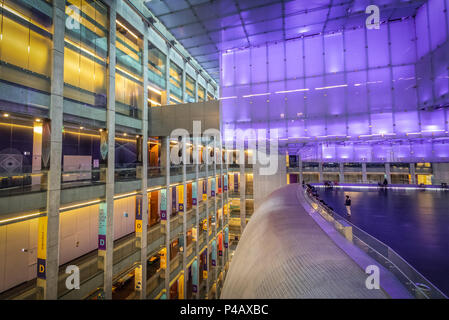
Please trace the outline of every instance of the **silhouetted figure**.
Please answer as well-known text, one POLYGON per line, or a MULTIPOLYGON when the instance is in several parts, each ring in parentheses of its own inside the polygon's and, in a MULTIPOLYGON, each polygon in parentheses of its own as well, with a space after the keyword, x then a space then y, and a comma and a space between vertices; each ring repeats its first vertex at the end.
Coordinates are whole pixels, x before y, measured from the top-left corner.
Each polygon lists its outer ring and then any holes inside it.
POLYGON ((386 188, 388 184, 388 182, 386 178, 385 177, 383 184, 384 188, 386 188))
POLYGON ((349 196, 350 195, 346 195, 345 205, 347 214, 349 216, 351 216, 351 200, 349 196))

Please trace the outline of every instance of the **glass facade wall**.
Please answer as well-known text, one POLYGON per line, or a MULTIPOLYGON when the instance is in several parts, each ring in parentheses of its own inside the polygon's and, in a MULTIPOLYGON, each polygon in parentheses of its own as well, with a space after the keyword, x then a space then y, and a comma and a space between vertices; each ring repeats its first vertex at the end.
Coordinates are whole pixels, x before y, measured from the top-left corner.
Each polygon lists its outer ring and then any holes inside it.
POLYGON ((171 60, 170 65, 170 103, 182 103, 182 69, 173 62, 171 60))
POLYGON ((102 108, 106 108, 107 95, 107 83, 106 79, 108 51, 108 10, 106 6, 99 1, 78 0, 76 1, 66 2, 66 19, 73 19, 73 24, 66 23, 65 38, 64 63, 64 98, 78 102, 82 104, 102 108))
POLYGON ((303 153, 303 160, 312 161, 420 162, 426 159, 443 162, 449 160, 449 145, 436 138, 448 136, 448 111, 449 93, 447 49, 449 45, 447 30, 448 13, 442 0, 429 0, 417 10, 417 16, 382 23, 379 29, 351 28, 331 33, 316 35, 225 52, 221 56, 221 85, 220 92, 223 99, 223 127, 225 136, 234 137, 239 129, 268 129, 272 132, 276 131, 282 140, 308 144, 303 153))
POLYGON ((187 102, 195 102, 195 80, 191 77, 188 75, 186 75, 186 79, 185 88, 186 88, 184 100, 187 102))
POLYGON ((116 93, 116 112, 135 118, 141 118, 142 112, 142 108, 141 101, 143 94, 142 63, 142 40, 137 31, 133 30, 126 22, 118 19, 116 24, 117 28, 116 37, 116 93))
POLYGON ((198 101, 205 101, 206 95, 205 88, 203 86, 199 85, 198 86, 198 101))
POLYGON ((166 55, 158 49, 150 42, 149 45, 148 56, 149 64, 148 62, 149 74, 149 82, 157 86, 162 89, 165 89, 165 85, 166 63, 166 55))

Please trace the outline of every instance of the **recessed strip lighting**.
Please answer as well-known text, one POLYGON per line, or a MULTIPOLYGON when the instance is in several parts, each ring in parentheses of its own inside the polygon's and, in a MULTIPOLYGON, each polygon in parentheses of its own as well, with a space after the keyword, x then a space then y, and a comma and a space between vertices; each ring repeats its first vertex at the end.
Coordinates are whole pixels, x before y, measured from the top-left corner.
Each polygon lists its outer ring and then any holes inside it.
POLYGON ((219 98, 219 100, 234 99, 238 97, 236 96, 231 96, 229 97, 223 97, 219 98))
POLYGON ((141 81, 141 79, 137 77, 123 69, 117 66, 116 65, 116 70, 118 70, 123 73, 139 81, 141 81))
POLYGON ((0 220, 0 225, 10 222, 20 220, 29 218, 38 216, 43 214, 43 212, 37 212, 35 213, 34 213, 17 217, 5 219, 4 220, 0 220))
POLYGON ((149 102, 155 105, 160 106, 161 106, 161 104, 153 100, 149 99, 148 98, 148 102, 149 102))
POLYGON ((30 18, 23 15, 17 11, 11 8, 6 5, 3 5, 1 2, 0 4, 0 8, 2 8, 19 17, 23 19, 24 20, 29 21, 30 19, 30 18))
POLYGON ((140 38, 136 35, 128 28, 117 20, 116 19, 116 23, 123 28, 133 36, 134 38, 138 39, 140 38))
POLYGON ((101 57, 94 53, 89 50, 86 49, 72 41, 66 38, 63 40, 68 43, 77 48, 93 57, 94 57, 104 62, 106 61, 106 59, 102 57, 101 57))
POLYGON ((151 91, 160 95, 162 94, 162 92, 154 87, 153 87, 149 85, 148 84, 148 89, 151 91))
POLYGON ((311 89, 305 88, 301 89, 288 90, 284 91, 278 91, 274 92, 277 94, 286 93, 299 92, 308 91, 311 89))
POLYGON ((436 129, 438 130, 423 130, 420 132, 426 132, 428 133, 431 132, 429 133, 434 132, 442 132, 446 130, 442 130, 436 129))
POLYGON ((331 86, 321 87, 315 88, 315 90, 319 90, 330 89, 337 88, 346 87, 349 85, 345 84, 341 84, 343 85, 337 85, 331 86))
POLYGON ((170 99, 172 99, 180 103, 182 103, 182 101, 176 97, 172 95, 170 95, 170 99))
POLYGON ((62 211, 65 211, 76 208, 83 206, 86 206, 99 203, 100 202, 99 198, 98 200, 96 200, 80 203, 63 207, 62 207, 58 210, 62 211))
POLYGON ((256 94, 244 95, 243 98, 253 97, 256 96, 260 96, 269 95, 272 93, 258 93, 260 94, 256 94))

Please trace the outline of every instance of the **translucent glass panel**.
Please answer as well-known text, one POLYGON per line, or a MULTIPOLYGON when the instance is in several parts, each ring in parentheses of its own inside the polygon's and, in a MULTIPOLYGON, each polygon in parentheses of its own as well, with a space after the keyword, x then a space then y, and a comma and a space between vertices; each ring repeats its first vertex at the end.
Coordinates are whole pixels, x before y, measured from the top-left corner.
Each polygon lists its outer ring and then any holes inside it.
POLYGON ((158 49, 153 45, 149 43, 148 57, 149 79, 150 85, 154 84, 163 89, 165 88, 166 84, 165 85, 166 65, 166 56, 158 49))
POLYGON ((427 14, 427 6, 423 5, 417 12, 415 19, 416 28, 417 44, 417 48, 418 58, 422 57, 429 52, 430 47, 429 46, 429 30, 427 14))
POLYGON ((235 65, 234 69, 235 75, 235 84, 247 84, 251 82, 250 78, 251 74, 250 65, 251 64, 250 59, 250 50, 246 49, 247 50, 238 51, 234 53, 234 61, 235 65))
POLYGON ((383 68, 381 69, 374 69, 368 71, 368 80, 367 84, 369 100, 370 108, 371 112, 388 111, 392 109, 391 89, 391 85, 390 68, 383 68))
POLYGON ((447 22, 449 18, 448 7, 448 1, 430 0, 418 10, 415 18, 416 28, 418 57, 422 59, 416 63, 416 68, 418 91, 419 101, 420 105, 429 106, 433 104, 447 104, 447 98, 443 95, 447 94, 449 84, 447 80, 448 76, 449 60, 448 51, 448 29, 447 22))
POLYGON ((343 115, 339 117, 328 117, 326 123, 327 132, 325 133, 329 136, 346 136, 346 119, 343 115))
POLYGON ((368 112, 367 95, 367 71, 362 71, 360 72, 351 72, 347 73, 347 83, 348 85, 347 90, 347 94, 349 98, 347 100, 347 112, 351 114, 356 113, 363 113, 368 112))
POLYGON ((230 86, 234 84, 234 54, 232 53, 223 53, 221 56, 221 83, 222 87, 226 87, 230 86))
POLYGON ((366 30, 367 37, 368 65, 369 68, 373 68, 377 67, 386 66, 389 64, 389 59, 388 36, 388 27, 384 25, 379 29, 374 29, 366 30))
POLYGON ((322 37, 313 37, 304 39, 305 53, 305 73, 306 77, 318 75, 323 74, 324 70, 323 65, 324 61, 323 50, 323 41, 322 37))
POLYGON ((428 111, 420 111, 421 125, 421 129, 423 132, 432 133, 444 132, 445 128, 444 118, 444 111, 445 110, 441 109, 440 110, 428 111))
MULTIPOLYGON (((49 92, 50 88, 51 64, 51 57, 52 17, 41 15, 39 18, 34 15, 31 6, 20 5, 15 1, 1 1, 2 7, 0 13, 0 34, 1 32, 0 42, 0 79, 42 91, 49 92)), ((43 7, 49 5, 42 3, 43 7)))
POLYGON ((371 118, 372 132, 374 134, 382 134, 393 133, 393 124, 392 113, 388 112, 384 113, 379 113, 371 114, 371 118))
POLYGON ((343 41, 343 37, 342 33, 335 33, 337 34, 332 34, 324 36, 324 41, 325 63, 325 69, 326 73, 333 73, 340 72, 344 70, 343 41))
POLYGON ((65 35, 64 76, 64 97, 71 99, 93 106, 102 107, 106 107, 106 84, 108 29, 108 8, 98 1, 93 1, 79 0, 66 4, 66 16, 70 15, 79 25, 79 27, 68 28, 66 24, 65 35), (73 6, 77 8, 78 12, 72 10, 73 6))
POLYGON ((419 125, 418 112, 416 111, 410 111, 406 112, 396 112, 395 115, 395 129, 396 133, 415 133, 419 131, 419 125))
POLYGON ((286 57, 286 64, 289 68, 286 68, 286 79, 295 79, 304 76, 304 70, 303 47, 303 41, 297 40, 295 41, 289 41, 285 43, 286 57))
POLYGON ((335 116, 345 114, 347 89, 346 85, 344 74, 340 73, 341 74, 329 75, 325 76, 326 87, 329 87, 329 89, 321 90, 326 98, 327 108, 326 114, 330 116, 335 116))
POLYGON ((447 29, 444 27, 446 24, 445 6, 444 1, 440 0, 429 0, 428 3, 429 27, 431 44, 431 50, 433 50, 447 40, 447 29))
MULTIPOLYGON (((318 161, 323 161, 323 168, 327 163, 334 162, 346 163, 355 162, 361 162, 380 163, 377 167, 379 171, 384 171, 384 166, 383 162, 402 162, 447 161, 449 158, 449 144, 438 141, 403 141, 395 143, 388 141, 374 143, 366 142, 325 143, 310 144, 301 149, 301 157, 303 161, 311 162, 318 161)), ((317 166, 314 170, 318 171, 317 166)))
POLYGON ((407 66, 395 67, 392 69, 393 75, 393 83, 394 109, 395 111, 408 110, 416 110, 417 106, 416 80, 415 77, 415 69, 413 65, 409 65, 407 66))
POLYGON ((369 114, 349 114, 348 117, 348 135, 352 138, 356 137, 360 135, 365 135, 370 133, 369 123, 370 119, 370 118, 369 114))
POLYGON ((417 62, 416 67, 416 74, 420 76, 417 79, 418 90, 419 102, 422 105, 426 104, 432 101, 433 97, 432 86, 431 61, 431 57, 428 55, 423 58, 417 62))
POLYGON ((284 42, 274 44, 268 46, 268 77, 269 81, 274 81, 283 80, 285 77, 285 71, 286 67, 284 61, 285 54, 284 53, 284 42))
POLYGON ((414 36, 415 38, 415 33, 413 19, 409 18, 409 19, 399 22, 391 23, 389 24, 391 41, 391 60, 393 65, 414 63, 416 59, 416 50, 414 36))
POLYGON ((267 58, 266 49, 267 51, 266 46, 261 47, 251 48, 251 82, 254 83, 267 82, 267 58))
POLYGON ((345 32, 345 45, 346 53, 345 51, 346 65, 346 70, 349 71, 361 70, 366 69, 367 59, 366 61, 365 34, 365 29, 357 29, 355 30, 349 30, 345 32))
POLYGON ((445 95, 449 92, 448 87, 449 83, 448 79, 449 73, 449 41, 448 41, 434 52, 432 64, 434 75, 434 91, 437 99, 445 95))

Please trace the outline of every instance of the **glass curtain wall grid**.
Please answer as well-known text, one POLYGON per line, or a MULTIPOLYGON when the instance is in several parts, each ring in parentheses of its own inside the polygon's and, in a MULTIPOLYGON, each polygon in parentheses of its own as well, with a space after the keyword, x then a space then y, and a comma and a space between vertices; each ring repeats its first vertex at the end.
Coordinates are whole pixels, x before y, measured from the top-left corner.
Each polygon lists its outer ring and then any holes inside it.
POLYGON ((66 2, 66 19, 74 19, 73 25, 66 23, 65 36, 64 63, 64 99, 71 100, 77 102, 83 105, 105 109, 107 101, 107 84, 108 34, 108 9, 104 4, 99 1, 92 1, 80 0, 78 1, 66 2))
MULTIPOLYGON (((1 84, 4 90, 8 90, 11 84, 19 85, 48 95, 50 91, 51 61, 50 51, 52 44, 52 14, 51 6, 45 2, 41 2, 43 10, 39 11, 33 10, 31 5, 20 4, 14 1, 1 0, 0 5, 0 75, 1 84)), ((17 98, 21 104, 39 104, 32 96, 23 95, 17 98)))
POLYGON ((226 139, 234 139, 238 129, 277 129, 280 142, 306 144, 300 151, 304 161, 410 161, 421 162, 425 160, 443 162, 449 160, 448 120, 449 88, 448 30, 449 12, 444 1, 430 0, 418 9, 416 16, 381 23, 380 29, 367 29, 363 27, 247 48, 221 52, 221 88, 223 135, 226 139))

